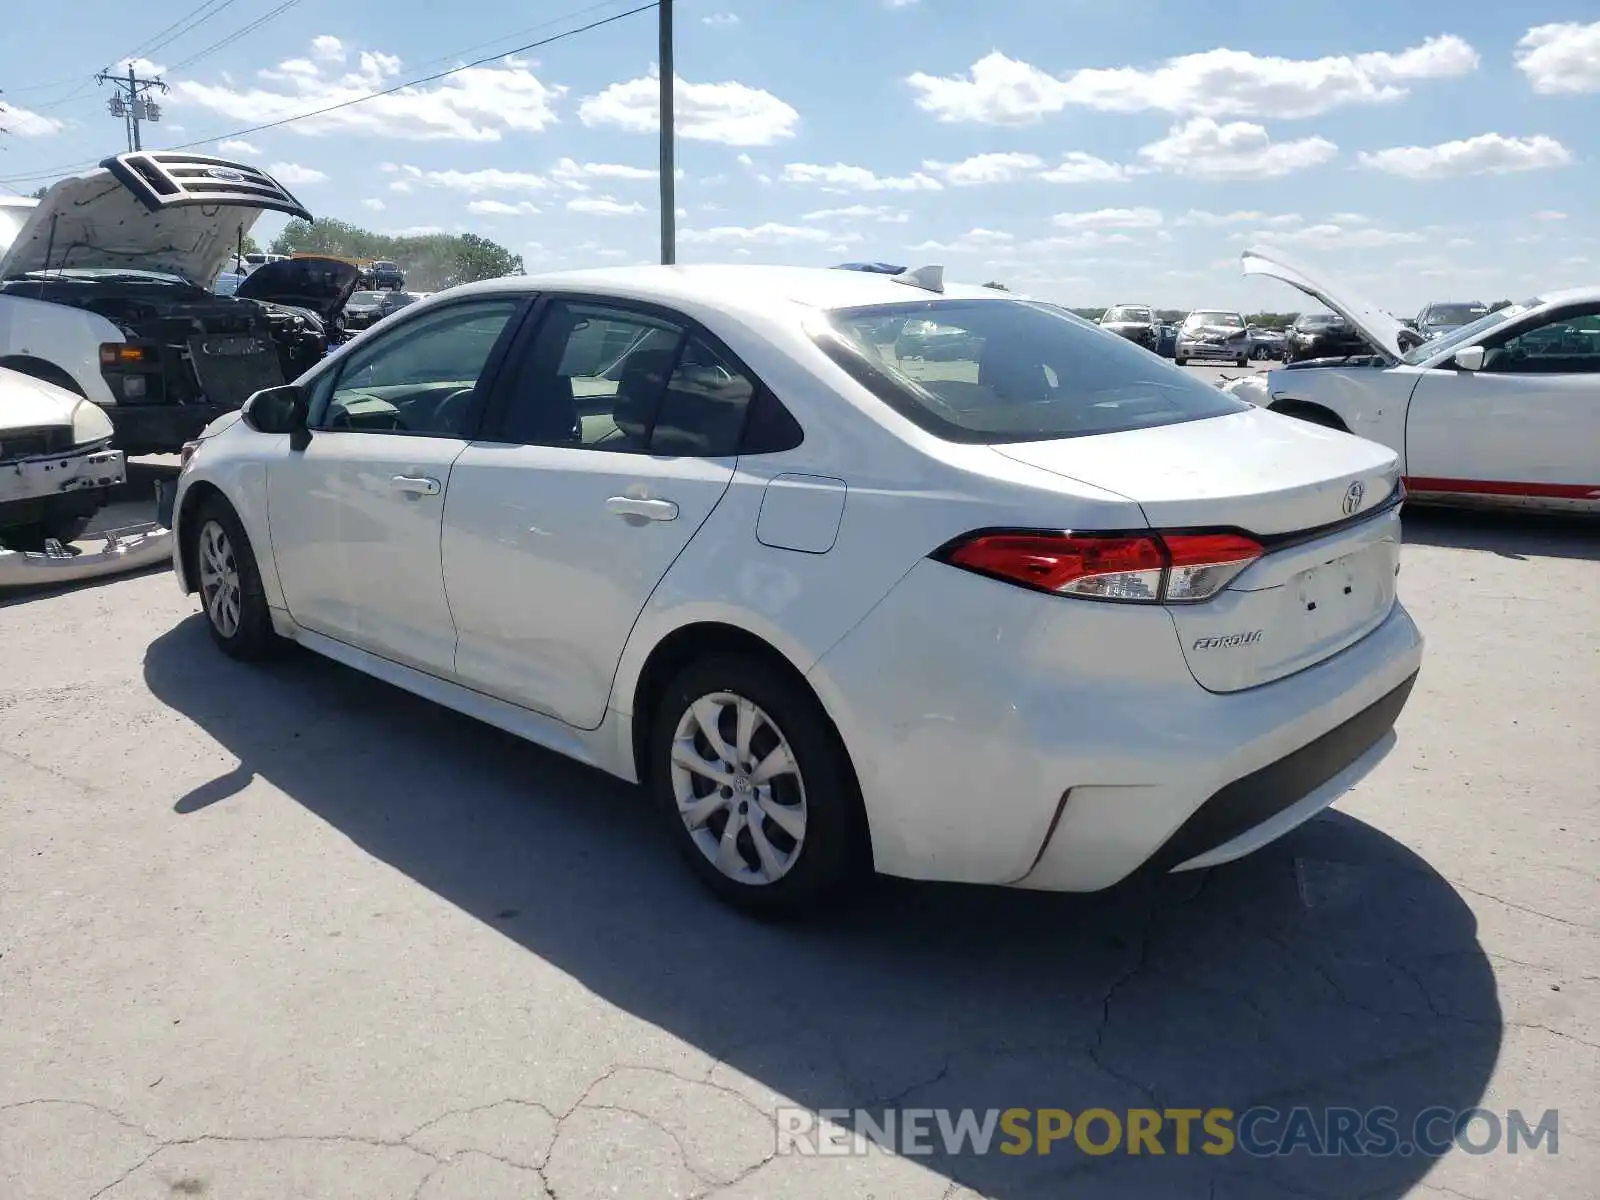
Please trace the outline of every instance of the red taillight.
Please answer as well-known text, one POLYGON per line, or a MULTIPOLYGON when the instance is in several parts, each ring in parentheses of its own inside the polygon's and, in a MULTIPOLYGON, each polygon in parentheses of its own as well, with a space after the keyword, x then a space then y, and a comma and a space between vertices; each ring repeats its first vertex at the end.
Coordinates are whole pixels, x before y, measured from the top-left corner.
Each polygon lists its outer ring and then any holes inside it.
POLYGON ((1039 532, 978 534, 958 542, 939 555, 946 563, 1039 590, 1091 599, 1151 603, 1190 603, 1211 598, 1263 553, 1261 545, 1245 535, 1224 532, 1123 534, 1039 532))

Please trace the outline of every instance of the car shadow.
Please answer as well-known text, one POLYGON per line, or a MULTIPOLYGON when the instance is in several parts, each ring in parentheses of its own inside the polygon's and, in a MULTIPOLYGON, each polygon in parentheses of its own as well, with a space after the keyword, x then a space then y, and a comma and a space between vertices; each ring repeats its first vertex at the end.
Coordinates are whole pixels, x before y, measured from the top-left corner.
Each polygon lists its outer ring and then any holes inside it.
POLYGON ((1587 514, 1557 515, 1407 505, 1404 512, 1404 537, 1407 543, 1440 547, 1482 550, 1519 561, 1537 557, 1600 560, 1600 517, 1587 514))
MULTIPOLYGON (((676 859, 636 789, 310 654, 294 651, 265 666, 244 666, 215 654, 198 615, 153 641, 143 667, 152 694, 221 743, 241 765, 176 800, 176 811, 199 820, 258 776, 405 875, 582 983, 601 998, 697 1047, 745 1077, 811 1111, 868 1108, 1246 1109, 1255 1105, 1398 1109, 1401 1132, 1422 1108, 1472 1109, 1484 1094, 1503 1028, 1494 977, 1470 911, 1446 880, 1382 832, 1342 815, 1325 816, 1249 859, 1208 873, 1140 880, 1103 894, 1076 896, 884 881, 848 913, 789 924, 756 923, 715 903, 676 859)), ((923 1164, 990 1197, 1157 1197, 1301 1195, 1402 1197, 1428 1170, 1426 1157, 1213 1156, 1177 1153, 1169 1127, 1163 1157, 1086 1156, 1066 1141, 1044 1156, 936 1152, 923 1164)))

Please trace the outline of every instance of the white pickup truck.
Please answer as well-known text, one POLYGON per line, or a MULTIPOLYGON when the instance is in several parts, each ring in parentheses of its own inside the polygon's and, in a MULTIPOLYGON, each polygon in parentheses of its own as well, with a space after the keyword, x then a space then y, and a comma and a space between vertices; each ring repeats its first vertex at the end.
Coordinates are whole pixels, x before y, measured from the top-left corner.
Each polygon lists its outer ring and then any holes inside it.
MULTIPOLYGON (((246 164, 190 153, 136 152, 109 157, 95 170, 58 181, 38 203, 16 199, 0 204, 0 367, 44 381, 93 402, 110 418, 116 448, 130 455, 176 452, 217 416, 237 409, 255 391, 294 379, 321 358, 361 272, 333 258, 289 259, 256 267, 231 296, 216 296, 211 287, 262 213, 274 210, 309 222, 311 214, 269 174, 246 164)), ((0 443, 7 437, 0 411, 0 443)))

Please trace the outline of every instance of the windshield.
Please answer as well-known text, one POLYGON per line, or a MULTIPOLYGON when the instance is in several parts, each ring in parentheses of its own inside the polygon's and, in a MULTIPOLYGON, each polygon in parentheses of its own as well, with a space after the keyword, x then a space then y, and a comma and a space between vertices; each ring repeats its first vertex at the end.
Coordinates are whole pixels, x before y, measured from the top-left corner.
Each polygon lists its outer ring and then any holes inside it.
POLYGON ((358 291, 353 294, 348 303, 352 306, 364 306, 378 304, 382 298, 379 293, 371 291, 358 291))
POLYGON ((1330 313, 1304 315, 1297 322, 1297 327, 1304 329, 1325 328, 1343 324, 1343 320, 1338 315, 1330 313))
POLYGON ((1451 351, 1460 346, 1474 342, 1483 334, 1512 318, 1520 315, 1543 303, 1540 299, 1534 298, 1519 304, 1514 304, 1487 314, 1469 324, 1413 348, 1403 356, 1403 361, 1413 365, 1451 351))
POLYGON ((372 264, 372 268, 376 270, 393 270, 397 266, 394 263, 385 261, 377 261, 372 264))
POLYGON ((814 335, 822 351, 879 399, 929 433, 951 442, 991 444, 1084 436, 1202 419, 1249 410, 1249 406, 1127 340, 1051 305, 1019 300, 977 299, 916 302, 836 310, 814 335))
POLYGON ((1101 320, 1106 323, 1119 322, 1148 322, 1152 320, 1151 310, 1145 307, 1123 306, 1116 306, 1107 311, 1101 320))
POLYGON ((1209 325, 1236 328, 1244 328, 1244 322, 1240 314, 1214 311, 1198 311, 1190 313, 1184 322, 1185 327, 1194 327, 1202 325, 1209 325))
POLYGON ((1487 305, 1479 304, 1442 304, 1430 306, 1424 315, 1423 323, 1432 326, 1462 326, 1478 319, 1488 313, 1487 305))

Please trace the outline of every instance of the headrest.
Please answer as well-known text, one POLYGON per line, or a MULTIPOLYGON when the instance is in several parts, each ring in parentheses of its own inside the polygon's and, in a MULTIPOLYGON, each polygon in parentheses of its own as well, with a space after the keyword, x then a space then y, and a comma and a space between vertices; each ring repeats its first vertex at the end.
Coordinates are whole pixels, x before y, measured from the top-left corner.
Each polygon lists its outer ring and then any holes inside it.
POLYGON ((670 373, 677 357, 676 349, 654 349, 635 353, 626 360, 621 373, 612 420, 629 439, 641 443, 646 436, 656 415, 670 373))

